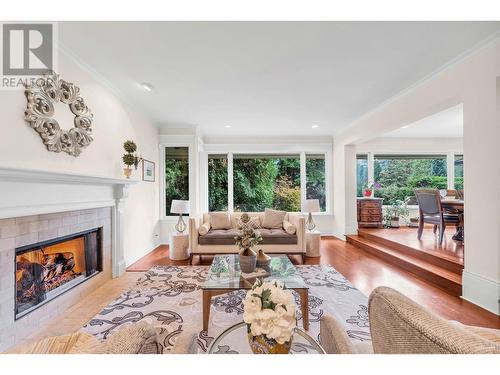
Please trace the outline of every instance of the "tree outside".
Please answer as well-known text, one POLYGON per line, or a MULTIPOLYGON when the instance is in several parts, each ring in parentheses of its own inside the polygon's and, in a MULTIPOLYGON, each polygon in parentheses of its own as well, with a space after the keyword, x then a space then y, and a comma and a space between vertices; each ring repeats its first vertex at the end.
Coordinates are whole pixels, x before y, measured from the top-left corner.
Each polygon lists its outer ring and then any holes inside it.
POLYGON ((390 158, 384 159, 376 157, 374 167, 374 179, 381 184, 382 188, 375 191, 375 197, 379 197, 384 198, 384 204, 393 204, 398 200, 404 200, 408 197, 414 197, 414 189, 423 188, 447 189, 447 175, 446 158, 417 158, 413 159, 407 158, 390 158))

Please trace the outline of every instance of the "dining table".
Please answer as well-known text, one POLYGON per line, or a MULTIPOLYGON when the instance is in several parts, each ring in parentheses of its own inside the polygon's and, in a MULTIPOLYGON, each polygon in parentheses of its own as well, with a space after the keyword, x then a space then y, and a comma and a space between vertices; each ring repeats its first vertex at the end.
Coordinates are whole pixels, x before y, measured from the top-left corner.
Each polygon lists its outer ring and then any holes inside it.
POLYGON ((464 242, 464 199, 448 198, 441 198, 441 205, 444 210, 450 213, 454 213, 458 214, 459 218, 459 225, 456 233, 452 237, 453 240, 464 242))

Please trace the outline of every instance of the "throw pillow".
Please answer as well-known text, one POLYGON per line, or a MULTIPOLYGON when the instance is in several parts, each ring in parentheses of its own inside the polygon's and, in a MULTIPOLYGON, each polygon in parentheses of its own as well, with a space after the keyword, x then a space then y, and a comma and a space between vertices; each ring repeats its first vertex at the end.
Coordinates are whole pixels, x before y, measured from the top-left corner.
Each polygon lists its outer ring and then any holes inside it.
POLYGON ((288 221, 284 220, 283 223, 283 229, 289 234, 294 235, 296 232, 296 226, 294 225, 288 221))
POLYGON ((228 213, 229 212, 211 212, 210 214, 209 212, 211 228, 216 230, 219 229, 229 229, 231 228, 231 224, 230 217, 228 213))
POLYGON ((201 236, 206 235, 209 231, 211 227, 210 223, 205 223, 200 226, 198 231, 201 236))
POLYGON ((286 215, 286 211, 282 211, 274 210, 266 208, 262 225, 262 227, 270 229, 282 228, 283 226, 283 222, 286 215))
MULTIPOLYGON (((257 229, 261 227, 261 224, 259 216, 252 216, 251 218, 250 216, 250 220, 249 224, 255 229, 257 229)), ((239 229, 241 229, 242 226, 241 217, 237 217, 233 216, 231 220, 232 224, 232 228, 239 229)))

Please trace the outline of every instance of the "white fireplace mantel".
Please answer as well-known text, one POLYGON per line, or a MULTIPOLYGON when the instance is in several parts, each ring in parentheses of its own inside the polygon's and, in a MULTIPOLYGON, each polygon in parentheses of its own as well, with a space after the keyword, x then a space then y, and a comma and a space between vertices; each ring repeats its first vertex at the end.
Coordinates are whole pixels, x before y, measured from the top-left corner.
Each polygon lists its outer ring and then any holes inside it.
POLYGON ((137 180, 71 173, 14 168, 0 166, 0 219, 78 210, 103 207, 113 207, 112 236, 112 268, 113 278, 121 275, 125 270, 124 248, 125 218, 125 213, 124 209, 130 185, 137 184, 137 180))

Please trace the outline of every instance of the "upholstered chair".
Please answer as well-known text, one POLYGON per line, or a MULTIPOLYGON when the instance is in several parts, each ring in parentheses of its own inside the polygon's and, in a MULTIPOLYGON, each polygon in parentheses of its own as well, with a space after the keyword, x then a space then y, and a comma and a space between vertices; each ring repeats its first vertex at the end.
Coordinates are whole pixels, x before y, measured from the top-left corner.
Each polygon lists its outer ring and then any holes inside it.
POLYGON ((372 347, 361 350, 354 345, 355 340, 350 340, 341 324, 335 318, 326 316, 321 319, 320 325, 320 340, 327 353, 335 354, 360 353, 393 354, 500 354, 500 330, 468 326, 459 323, 445 320, 429 312, 402 294, 388 287, 378 287, 371 293, 368 304, 370 329, 372 340, 372 347))

